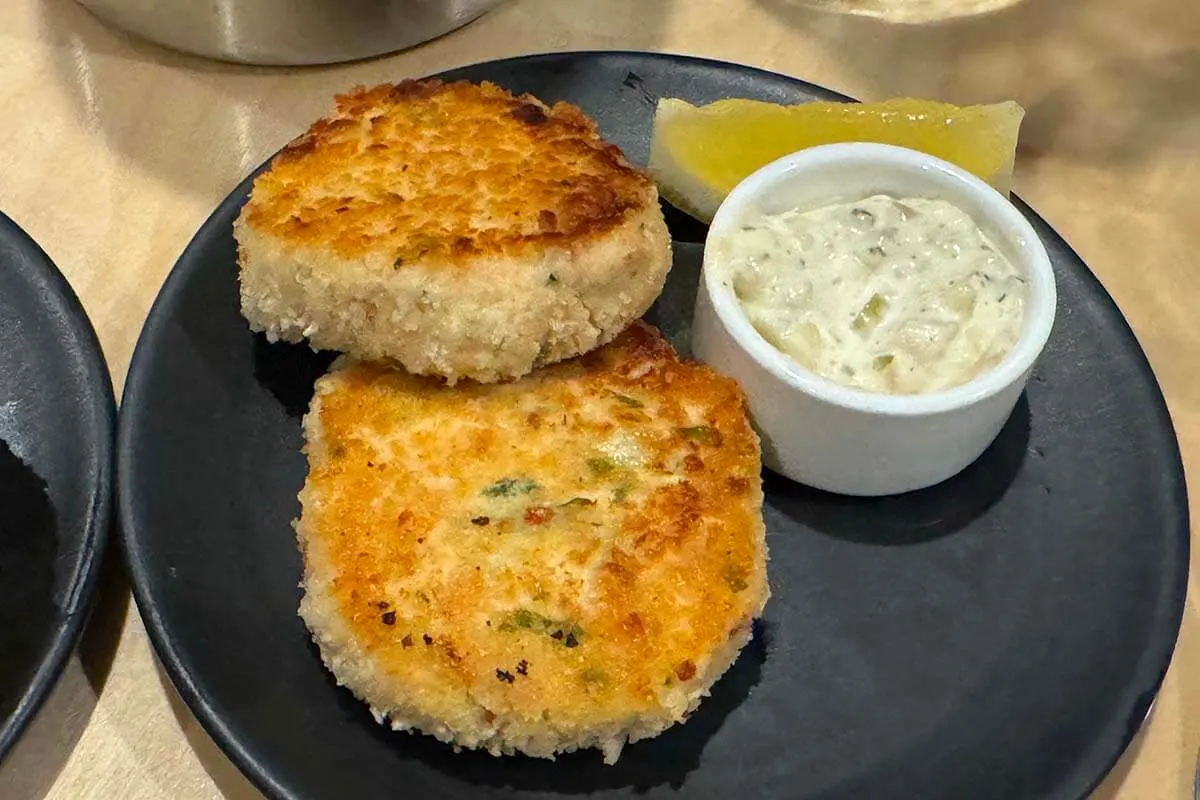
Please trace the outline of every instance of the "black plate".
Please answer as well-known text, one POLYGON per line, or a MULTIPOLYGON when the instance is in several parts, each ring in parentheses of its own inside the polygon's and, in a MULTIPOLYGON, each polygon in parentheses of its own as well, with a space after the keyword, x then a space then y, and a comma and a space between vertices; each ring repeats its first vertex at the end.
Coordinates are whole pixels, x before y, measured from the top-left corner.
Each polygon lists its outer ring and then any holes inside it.
MULTIPOLYGON (((127 384, 120 434, 120 507, 138 602, 165 667, 206 729, 260 788, 273 798, 688 797, 953 799, 1080 798, 1103 777, 1141 724, 1170 659, 1183 611, 1188 551, 1186 494, 1177 443, 1155 379, 1119 311, 1083 263, 1051 229, 1024 207, 1048 246, 1060 281, 1059 323, 1028 392, 994 446, 972 468, 941 487, 897 498, 852 501, 766 476, 773 595, 757 637, 690 721, 651 741, 632 745, 612 768, 591 751, 550 762, 453 752, 430 738, 389 733, 327 675, 296 614, 300 563, 290 526, 305 473, 299 424, 315 380, 329 360, 304 348, 266 345, 239 317, 232 223, 250 187, 247 180, 223 202, 183 254, 157 300, 139 342, 127 384)), ((646 159, 654 97, 670 94, 701 102, 734 95, 793 102, 835 95, 808 84, 739 66, 669 56, 591 53, 538 56, 476 66, 449 73, 580 104, 636 162, 646 159)), ((682 245, 666 293, 649 316, 680 341, 689 321, 700 248, 682 245)), ((677 237, 695 239, 704 232, 672 215, 677 237)))
POLYGON ((116 417, 111 381, 95 333, 73 291, 45 253, 9 218, 0 213, 0 759, 8 751, 53 686, 77 640, 87 616, 106 540, 111 506, 112 449, 116 417))

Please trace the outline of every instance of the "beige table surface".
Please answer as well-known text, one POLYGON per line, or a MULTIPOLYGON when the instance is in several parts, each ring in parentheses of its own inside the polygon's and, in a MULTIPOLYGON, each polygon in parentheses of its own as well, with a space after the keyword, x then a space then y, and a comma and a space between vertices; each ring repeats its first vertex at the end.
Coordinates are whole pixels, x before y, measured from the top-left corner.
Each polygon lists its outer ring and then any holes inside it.
MULTIPOLYGON (((1193 487, 1200 487, 1200 268, 1200 210, 1200 11, 1193 0, 1029 0, 995 15, 912 28, 814 11, 793 0, 514 0, 466 29, 406 53, 354 65, 304 70, 253 69, 221 65, 169 52, 110 31, 68 0, 8 0, 0 4, 0 206, 42 244, 72 283, 94 321, 119 390, 144 316, 175 258, 215 205, 251 169, 328 107, 330 95, 352 85, 415 76, 469 62, 535 51, 593 48, 649 49, 692 53, 772 67, 868 100, 905 93, 967 103, 1015 98, 1028 109, 1015 186, 1079 251, 1115 297, 1150 356, 1173 414, 1193 487)), ((79 651, 41 714, 0 771, 0 799, 248 800, 259 796, 200 730, 156 665, 121 568, 114 558, 108 566, 99 605, 79 651)), ((1124 800, 1188 799, 1200 738, 1200 616, 1193 591, 1176 656, 1149 724, 1096 796, 1124 800)))

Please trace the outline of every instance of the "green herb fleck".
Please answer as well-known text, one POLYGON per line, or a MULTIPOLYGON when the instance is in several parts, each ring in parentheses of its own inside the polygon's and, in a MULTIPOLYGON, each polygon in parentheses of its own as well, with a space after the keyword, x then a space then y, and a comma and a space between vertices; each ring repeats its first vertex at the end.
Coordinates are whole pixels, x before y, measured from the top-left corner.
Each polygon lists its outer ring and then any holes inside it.
POLYGON ((586 463, 591 471, 597 476, 603 476, 613 472, 616 468, 616 464, 608 458, 589 458, 586 463))
POLYGON ((721 446, 723 438, 720 432, 711 426, 705 425, 699 425, 690 427, 678 428, 679 435, 688 440, 701 442, 707 444, 717 447, 721 446))
POLYGON ((858 332, 868 331, 879 323, 888 306, 887 300, 879 294, 873 294, 860 310, 851 325, 852 329, 858 332))
POLYGON ((877 356, 873 359, 872 366, 875 371, 882 371, 892 364, 894 360, 894 356, 890 354, 883 355, 877 356))
POLYGON ((624 503, 628 497, 630 491, 629 487, 625 485, 617 486, 613 493, 613 502, 618 503, 624 503))
POLYGON ((489 497, 509 497, 521 494, 528 494, 539 488, 538 483, 527 479, 504 478, 484 488, 482 494, 489 497))
POLYGON ((558 283, 559 281, 558 277, 554 273, 550 273, 546 278, 545 285, 549 286, 558 283))
POLYGON ((514 611, 500 624, 500 631, 510 631, 518 629, 536 630, 540 631, 554 624, 551 620, 530 610, 521 608, 514 611))
POLYGON ((627 407, 638 409, 644 408, 644 403, 632 397, 614 392, 609 393, 618 401, 627 407))
POLYGON ((527 609, 517 609, 510 614, 499 627, 500 631, 508 632, 519 630, 525 630, 544 635, 548 635, 570 649, 578 646, 583 636, 582 629, 573 623, 556 621, 527 609))
POLYGON ((603 671, 593 667, 588 667, 581 674, 581 678, 585 683, 594 684, 601 684, 606 683, 608 679, 607 674, 603 671))
POLYGON ((563 507, 582 506, 592 506, 596 505, 596 501, 592 499, 584 497, 575 497, 560 505, 563 507))
POLYGON ((728 564, 723 569, 722 576, 727 585, 734 593, 738 593, 748 588, 747 576, 744 570, 732 564, 728 564))

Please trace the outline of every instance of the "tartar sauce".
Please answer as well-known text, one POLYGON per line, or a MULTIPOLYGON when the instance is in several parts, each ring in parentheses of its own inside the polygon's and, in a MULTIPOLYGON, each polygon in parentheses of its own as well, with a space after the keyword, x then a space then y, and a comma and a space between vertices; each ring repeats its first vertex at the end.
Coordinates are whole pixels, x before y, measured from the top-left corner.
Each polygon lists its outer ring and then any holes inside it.
POLYGON ((843 385, 888 394, 917 394, 947 389, 964 383, 1000 361, 1020 337, 1027 294, 1026 278, 964 211, 944 200, 876 195, 854 203, 831 205, 804 212, 798 210, 746 219, 717 245, 728 267, 727 278, 752 326, 773 346, 808 369, 843 385))

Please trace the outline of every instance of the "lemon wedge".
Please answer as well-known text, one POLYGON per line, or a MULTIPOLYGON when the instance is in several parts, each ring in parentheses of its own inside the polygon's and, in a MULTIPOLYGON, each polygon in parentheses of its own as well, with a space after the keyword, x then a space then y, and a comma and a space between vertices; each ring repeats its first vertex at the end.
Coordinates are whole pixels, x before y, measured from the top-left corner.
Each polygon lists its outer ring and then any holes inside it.
POLYGON ((811 102, 789 106, 744 99, 725 99, 700 107, 669 97, 658 102, 654 121, 649 169, 666 201, 704 222, 710 222, 722 200, 739 182, 759 168, 784 155, 815 145, 855 141, 893 144, 924 152, 955 164, 984 179, 1004 194, 1009 192, 1019 128, 1024 115, 1023 107, 1012 101, 986 105, 960 106, 933 101, 901 98, 872 103, 811 102))

